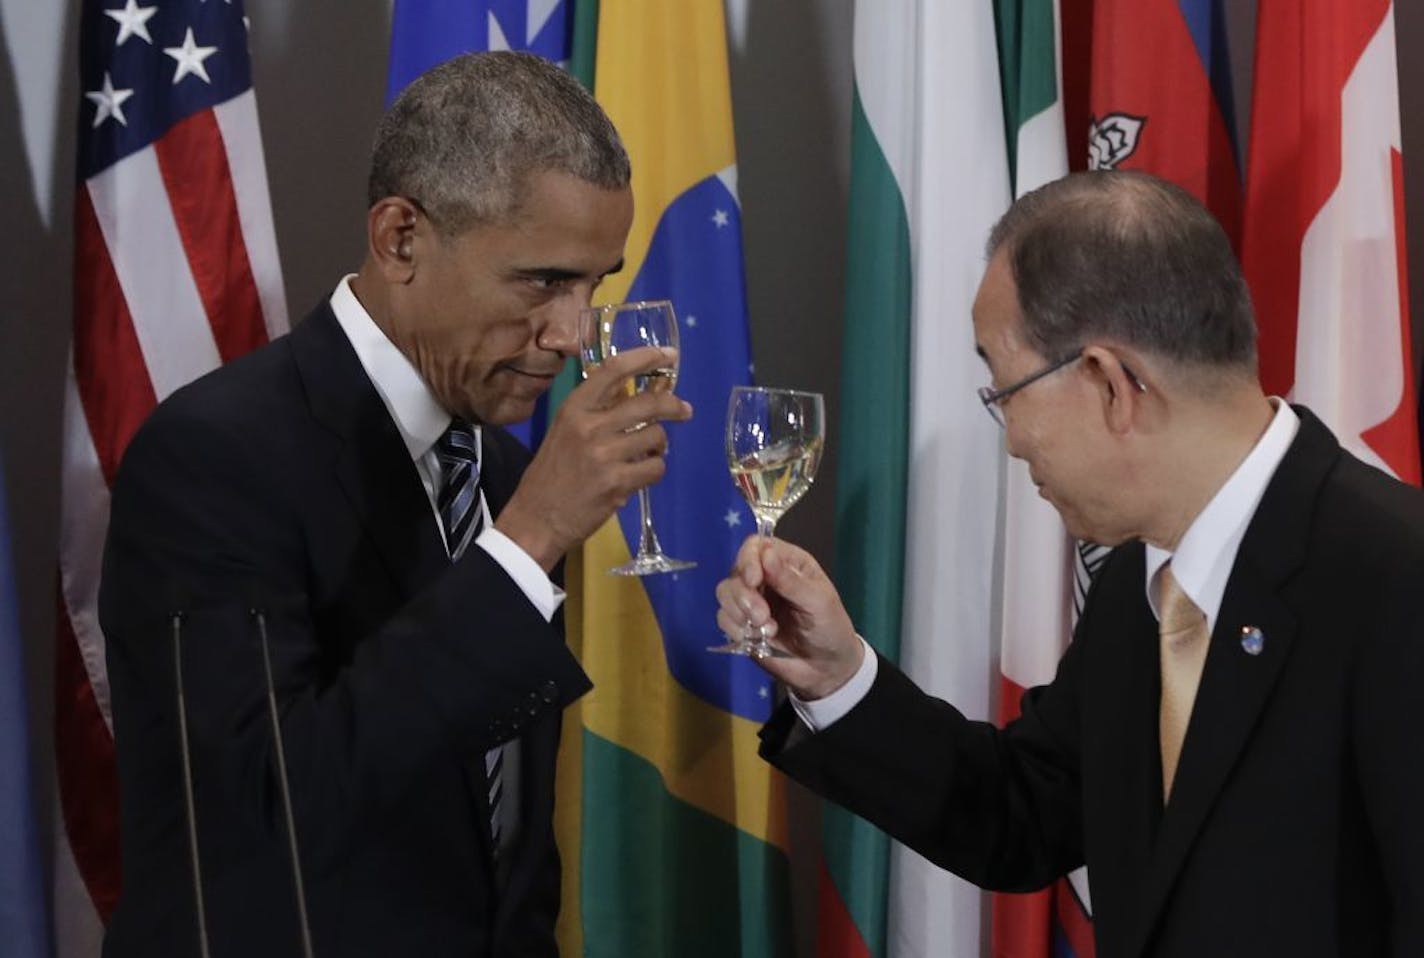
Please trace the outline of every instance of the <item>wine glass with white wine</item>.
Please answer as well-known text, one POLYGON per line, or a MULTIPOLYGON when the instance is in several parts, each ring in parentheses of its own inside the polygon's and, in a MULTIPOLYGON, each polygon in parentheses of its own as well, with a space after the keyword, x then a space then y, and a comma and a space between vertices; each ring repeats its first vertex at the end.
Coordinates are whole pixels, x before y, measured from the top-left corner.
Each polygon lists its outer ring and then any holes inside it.
MULTIPOLYGON (((726 429, 726 454, 733 481, 747 500, 756 519, 758 535, 772 538, 777 522, 788 509, 803 497, 813 482, 824 448, 824 402, 821 394, 784 389, 735 386, 729 401, 726 429)), ((759 632, 749 630, 746 635, 709 650, 760 657, 782 655, 759 632)))
MULTIPOLYGON (((622 351, 648 346, 678 349, 678 327, 672 304, 665 300, 611 304, 581 311, 579 323, 581 364, 585 374, 622 351)), ((631 561, 608 570, 614 575, 642 576, 695 568, 696 562, 672 558, 663 553, 655 531, 647 487, 639 489, 640 535, 638 551, 631 561)), ((675 387, 678 369, 676 358, 670 365, 628 378, 626 387, 629 396, 644 392, 671 392, 675 387)))

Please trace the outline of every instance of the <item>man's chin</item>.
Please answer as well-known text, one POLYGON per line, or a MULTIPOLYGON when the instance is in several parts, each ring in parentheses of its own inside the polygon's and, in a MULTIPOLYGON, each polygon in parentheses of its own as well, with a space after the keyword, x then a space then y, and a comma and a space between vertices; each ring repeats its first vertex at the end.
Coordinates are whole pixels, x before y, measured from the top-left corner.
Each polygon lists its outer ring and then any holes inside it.
POLYGON ((1115 548, 1135 537, 1125 533, 1119 528, 1106 526, 1101 524, 1096 525, 1084 522, 1078 517, 1071 517, 1060 513, 1066 531, 1073 539, 1111 548, 1115 548))
POLYGON ((531 418, 535 412, 538 396, 531 399, 505 397, 497 403, 490 404, 487 414, 478 416, 478 421, 489 425, 506 426, 525 421, 531 418))

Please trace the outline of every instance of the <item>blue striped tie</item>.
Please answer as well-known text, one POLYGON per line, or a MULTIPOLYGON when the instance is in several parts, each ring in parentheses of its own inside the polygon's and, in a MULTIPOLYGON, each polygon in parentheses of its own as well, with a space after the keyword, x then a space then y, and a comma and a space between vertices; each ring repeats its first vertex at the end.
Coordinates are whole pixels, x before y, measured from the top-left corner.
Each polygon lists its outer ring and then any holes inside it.
MULTIPOLYGON (((437 509, 445 532, 447 547, 453 560, 460 557, 468 543, 478 536, 483 523, 483 509, 481 505, 479 447, 474 426, 456 418, 437 442, 435 449, 441 468, 441 482, 437 503, 437 509)), ((492 846, 498 858, 501 835, 500 804, 502 798, 503 748, 497 745, 485 754, 485 766, 492 846)))
POLYGON ((467 542, 480 532, 483 518, 479 480, 480 470, 477 439, 474 428, 470 423, 455 418, 436 444, 435 450, 441 466, 442 479, 436 507, 445 533, 448 551, 452 558, 458 558, 463 552, 467 542))

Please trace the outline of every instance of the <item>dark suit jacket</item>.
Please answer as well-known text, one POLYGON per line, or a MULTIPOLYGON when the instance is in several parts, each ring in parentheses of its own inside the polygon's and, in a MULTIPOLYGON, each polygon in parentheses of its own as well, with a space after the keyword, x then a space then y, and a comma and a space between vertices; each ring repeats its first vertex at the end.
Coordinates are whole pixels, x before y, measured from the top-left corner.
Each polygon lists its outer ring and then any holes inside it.
POLYGON ((869 695, 839 722, 811 736, 784 707, 763 730, 763 754, 796 779, 864 816, 941 865, 986 888, 1017 891, 1039 888, 1084 862, 1088 865, 1099 958, 1151 956, 1419 956, 1424 954, 1424 751, 1417 729, 1419 688, 1424 687, 1424 496, 1350 457, 1311 413, 1301 410, 1302 426, 1254 515, 1231 573, 1207 657, 1169 805, 1162 809, 1158 734, 1159 668, 1156 624, 1145 599, 1143 545, 1118 548, 1102 571, 1053 683, 1025 694, 1022 718, 1000 732, 923 693, 886 661, 869 695), (1265 632, 1263 651, 1248 655, 1240 639, 1250 625, 1265 632))
MULTIPOLYGON (((498 564, 476 547, 452 565, 445 552, 427 496, 398 431, 326 304, 291 334, 179 391, 159 406, 132 441, 115 482, 100 601, 112 698, 121 795, 123 894, 105 943, 106 957, 198 955, 181 774, 171 613, 183 610, 182 651, 204 889, 213 958, 298 955, 299 937, 254 608, 265 611, 314 942, 317 956, 553 956, 560 870, 551 825, 555 754, 562 708, 590 687, 564 643, 560 617, 547 624, 498 564), (522 833, 509 857, 507 880, 494 880, 481 756, 488 748, 518 737, 522 744, 522 833)), ((493 513, 508 499, 529 456, 505 431, 487 427, 482 482, 493 513)))

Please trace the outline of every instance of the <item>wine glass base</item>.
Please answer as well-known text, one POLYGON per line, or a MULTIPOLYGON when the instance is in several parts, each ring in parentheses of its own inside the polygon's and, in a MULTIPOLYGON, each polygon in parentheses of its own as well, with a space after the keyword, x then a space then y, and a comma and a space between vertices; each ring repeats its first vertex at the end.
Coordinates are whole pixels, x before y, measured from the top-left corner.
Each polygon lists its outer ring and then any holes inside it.
POLYGON ((729 639, 727 643, 721 646, 706 647, 706 651, 719 654, 740 655, 756 659, 769 658, 792 658, 792 655, 765 642, 749 641, 744 640, 740 641, 729 639))
POLYGON ((637 556, 627 563, 608 570, 610 574, 622 576, 645 576, 686 570, 696 568, 697 562, 672 558, 660 553, 646 553, 637 556))
POLYGON ((750 655, 751 643, 729 640, 723 645, 706 647, 706 651, 714 653, 733 655, 750 655))

